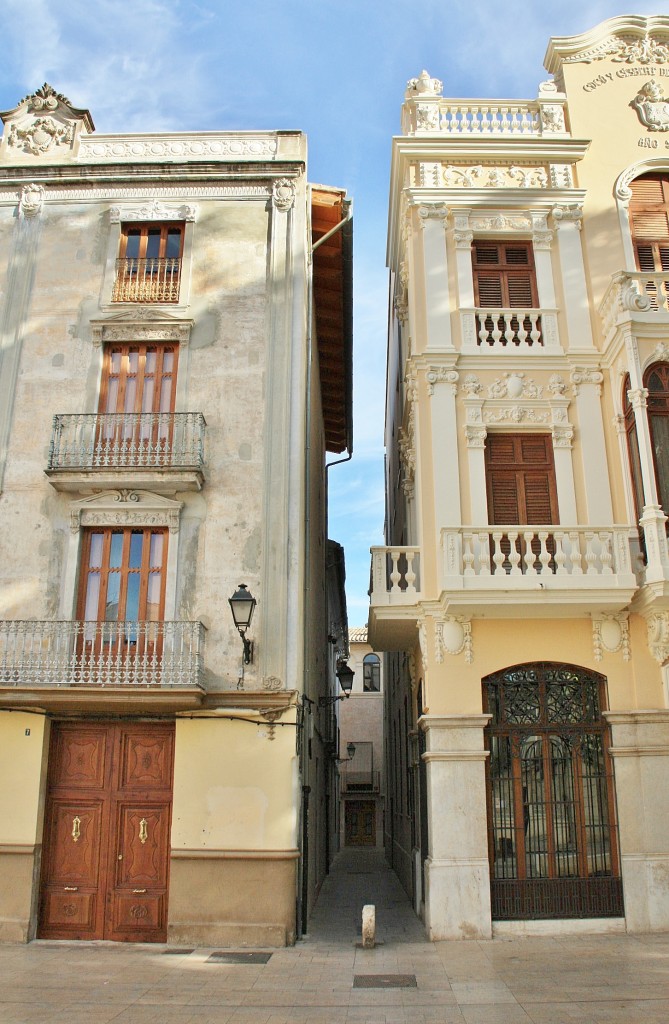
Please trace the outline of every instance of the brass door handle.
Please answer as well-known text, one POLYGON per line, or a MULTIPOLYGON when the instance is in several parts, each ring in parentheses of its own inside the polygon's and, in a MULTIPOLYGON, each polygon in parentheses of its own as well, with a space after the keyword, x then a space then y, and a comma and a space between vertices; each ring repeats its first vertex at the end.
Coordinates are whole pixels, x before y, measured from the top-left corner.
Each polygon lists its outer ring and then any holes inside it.
POLYGON ((78 887, 76 887, 64 886, 64 891, 74 892, 78 891, 78 887))
POLYGON ((145 889, 133 889, 132 892, 134 894, 144 894, 148 891, 145 889))

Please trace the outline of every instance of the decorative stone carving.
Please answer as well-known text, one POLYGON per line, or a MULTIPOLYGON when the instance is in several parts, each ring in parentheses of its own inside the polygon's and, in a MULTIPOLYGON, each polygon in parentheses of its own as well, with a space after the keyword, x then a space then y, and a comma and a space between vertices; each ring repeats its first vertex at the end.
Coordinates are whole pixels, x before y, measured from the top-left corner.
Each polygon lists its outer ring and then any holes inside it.
POLYGON ((583 204, 571 204, 567 205, 558 205, 554 206, 551 212, 557 229, 559 229, 566 224, 574 224, 580 231, 582 227, 583 211, 583 204))
POLYGON ((556 398, 564 395, 566 390, 566 385, 564 380, 560 374, 552 374, 549 379, 548 386, 550 393, 556 398))
POLYGON ((649 131, 657 131, 662 132, 669 131, 669 99, 664 95, 657 82, 652 79, 644 84, 629 105, 635 110, 640 121, 649 131))
POLYGON ((553 424, 552 431, 553 444, 554 448, 564 448, 571 449, 574 435, 574 428, 570 425, 565 426, 553 424))
POLYGON ((422 132, 439 131, 440 123, 439 107, 435 104, 418 104, 416 107, 416 130, 422 132))
POLYGON ((151 202, 138 206, 111 206, 109 212, 110 223, 117 223, 127 221, 141 222, 146 221, 196 221, 197 207, 193 205, 182 204, 176 205, 166 204, 155 198, 151 202))
POLYGON ((415 403, 411 402, 409 406, 409 413, 406 428, 400 427, 398 434, 398 441, 399 455, 403 470, 402 486, 407 499, 413 499, 415 492, 415 474, 416 460, 415 437, 415 403))
POLYGON ((493 411, 488 409, 484 413, 484 419, 486 424, 497 424, 509 422, 518 425, 524 422, 530 424, 547 424, 550 420, 548 413, 538 411, 537 409, 518 406, 513 406, 493 411))
POLYGON ((496 214, 489 216, 480 216, 472 215, 469 219, 469 225, 473 230, 478 232, 495 231, 508 231, 527 232, 531 230, 533 225, 532 219, 529 215, 519 214, 513 215, 496 214))
POLYGON ((465 430, 466 439, 468 448, 479 449, 483 449, 485 446, 485 441, 487 434, 485 427, 478 427, 467 423, 465 430))
POLYGON ((57 146, 64 145, 71 145, 74 137, 74 124, 60 124, 50 117, 37 118, 28 128, 23 129, 14 124, 10 126, 8 137, 8 146, 22 148, 27 152, 39 156, 45 154, 57 146))
POLYGON ((556 189, 569 189, 573 187, 573 170, 571 165, 567 164, 549 164, 550 187, 556 189))
POLYGON ((419 223, 424 228, 424 222, 429 219, 438 219, 445 223, 449 215, 448 207, 442 203, 437 203, 433 204, 421 204, 418 209, 419 223))
POLYGON ((651 654, 659 664, 663 664, 669 657, 669 612, 664 611, 651 614, 647 619, 647 634, 648 644, 651 654))
POLYGON ((601 616, 593 617, 593 644, 595 661, 602 661, 604 653, 614 654, 622 651, 623 661, 629 661, 631 657, 628 614, 624 612, 616 614, 606 614, 601 616))
POLYGON ((617 37, 609 37, 589 49, 562 57, 564 63, 573 63, 580 62, 588 64, 608 58, 617 63, 638 63, 646 66, 651 64, 662 65, 669 63, 669 46, 653 38, 650 34, 646 33, 641 39, 632 39, 628 36, 617 37))
POLYGON ((454 231, 453 236, 456 249, 463 249, 470 250, 474 235, 472 231, 454 231))
POLYGON ((423 69, 419 76, 408 80, 405 95, 407 99, 414 99, 418 96, 438 96, 442 94, 443 88, 443 83, 438 79, 431 77, 427 71, 423 69))
POLYGON ((534 250, 550 250, 553 239, 553 233, 548 231, 542 232, 537 232, 535 231, 532 236, 534 250))
POLYGON ((283 683, 281 679, 275 676, 263 677, 261 685, 263 689, 267 691, 279 691, 283 689, 283 683))
POLYGON ((94 345, 99 346, 107 342, 138 342, 173 341, 184 347, 188 344, 193 323, 191 319, 183 320, 161 312, 155 307, 137 307, 105 320, 91 321, 92 340, 94 345))
POLYGON ((296 192, 295 182, 292 179, 282 178, 273 182, 272 193, 272 200, 275 207, 282 211, 287 211, 292 208, 295 200, 296 192))
POLYGON ((442 164, 437 162, 420 162, 418 165, 418 183, 420 188, 437 188, 441 187, 442 179, 442 164))
POLYGON ((468 374, 464 379, 462 387, 468 397, 473 398, 479 395, 482 390, 482 386, 478 378, 473 374, 468 374))
POLYGON ((593 384, 597 385, 596 394, 601 395, 601 386, 604 378, 602 373, 598 370, 594 368, 584 368, 574 367, 570 374, 570 380, 573 386, 573 392, 574 396, 578 396, 581 384, 593 384))
POLYGON ((525 373, 521 371, 516 371, 505 373, 488 386, 488 396, 493 399, 506 398, 512 398, 539 399, 543 397, 543 387, 537 385, 531 378, 525 379, 525 373))
POLYGON ((466 166, 446 165, 443 169, 443 184, 447 187, 461 187, 506 188, 510 187, 547 189, 548 181, 548 176, 545 168, 512 166, 486 167, 482 165, 466 166))
POLYGON ((459 379, 459 375, 456 371, 441 367, 430 366, 426 373, 426 378, 428 385, 428 393, 431 397, 434 393, 434 387, 436 383, 444 382, 452 385, 454 395, 457 391, 457 383, 459 379))
POLYGON ((406 327, 408 320, 408 304, 404 299, 396 298, 394 301, 394 306, 397 317, 402 326, 406 327))
POLYGON ((19 204, 19 212, 23 217, 30 218, 37 216, 41 213, 45 195, 45 190, 44 186, 33 183, 23 186, 20 197, 19 204))
POLYGON ((180 524, 180 512, 184 504, 148 491, 106 491, 72 503, 70 507, 70 528, 72 532, 77 533, 81 526, 152 526, 167 527, 172 534, 178 532, 180 524))
POLYGON ((564 115, 564 107, 560 104, 542 104, 540 108, 541 127, 543 133, 564 133, 566 129, 564 115))
POLYGON ((658 361, 669 361, 669 347, 665 341, 660 341, 656 347, 651 358, 653 362, 658 361))
POLYGON ((417 397, 417 378, 413 369, 408 369, 404 377, 405 393, 405 398, 408 403, 411 404, 415 402, 417 397))
POLYGON ((470 664, 473 660, 473 646, 471 621, 459 616, 450 616, 445 619, 435 621, 435 655, 437 662, 442 663, 445 653, 455 657, 464 652, 465 661, 470 664))
POLYGON ((107 159, 116 160, 122 159, 191 158, 221 157, 226 158, 270 158, 276 155, 278 148, 277 138, 249 137, 232 138, 221 136, 208 137, 203 135, 189 138, 178 137, 157 139, 151 136, 141 137, 134 136, 116 137, 107 141, 95 136, 82 138, 80 144, 79 154, 82 159, 95 160, 107 159))

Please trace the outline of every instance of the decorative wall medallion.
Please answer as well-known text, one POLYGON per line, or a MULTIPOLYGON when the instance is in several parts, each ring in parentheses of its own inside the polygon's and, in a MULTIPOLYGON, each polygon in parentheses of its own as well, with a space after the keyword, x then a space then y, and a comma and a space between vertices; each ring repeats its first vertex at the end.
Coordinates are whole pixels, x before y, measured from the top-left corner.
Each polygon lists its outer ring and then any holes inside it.
POLYGON ((537 385, 531 378, 525 379, 525 373, 520 371, 506 373, 488 386, 488 396, 493 399, 506 398, 516 399, 521 397, 525 399, 539 399, 543 397, 543 387, 537 385))
POLYGON ((433 103, 428 104, 418 104, 416 107, 416 130, 425 132, 432 131, 439 131, 440 127, 440 116, 438 104, 433 103))
POLYGON ((26 152, 39 156, 45 154, 57 145, 70 145, 74 138, 74 124, 63 125, 48 117, 42 117, 36 119, 30 127, 24 129, 18 128, 16 124, 12 124, 8 136, 8 146, 22 148, 26 152))
POLYGON ((77 907, 73 904, 65 904, 62 908, 64 916, 68 917, 72 917, 76 916, 77 912, 77 907))
POLYGON ((612 654, 622 651, 623 659, 629 662, 631 655, 630 648, 629 625, 627 612, 614 615, 606 615, 593 617, 593 644, 595 661, 601 661, 605 652, 612 654))
POLYGON ((465 661, 470 664, 473 660, 473 647, 471 621, 462 617, 450 616, 445 619, 435 621, 435 652, 437 661, 442 663, 444 653, 454 656, 464 652, 465 661))
POLYGON ((20 197, 19 204, 19 210, 20 214, 27 218, 35 217, 41 212, 45 194, 45 190, 44 186, 33 183, 23 186, 20 197))
POLYGON ((272 191, 272 199, 275 207, 283 212, 291 209, 295 201, 296 189, 295 183, 291 179, 283 178, 273 182, 272 191))
POLYGON ((655 80, 650 80, 644 84, 630 104, 636 112, 641 123, 650 131, 658 131, 662 132, 669 131, 669 99, 665 96, 655 80))
POLYGON ((561 104, 542 104, 540 108, 541 125, 543 133, 561 133, 565 132, 564 108, 561 104))

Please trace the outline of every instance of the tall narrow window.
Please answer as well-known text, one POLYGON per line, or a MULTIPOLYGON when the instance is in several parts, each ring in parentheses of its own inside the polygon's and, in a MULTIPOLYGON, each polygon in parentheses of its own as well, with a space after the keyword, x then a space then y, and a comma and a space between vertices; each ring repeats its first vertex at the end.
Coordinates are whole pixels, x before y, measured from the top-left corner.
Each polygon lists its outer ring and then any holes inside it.
POLYGON ((129 224, 123 226, 115 284, 112 299, 116 302, 131 302, 154 303, 178 302, 183 248, 184 224, 152 224, 129 224))
POLYGON ((472 242, 472 261, 476 308, 495 310, 488 315, 479 314, 477 321, 478 345, 501 345, 542 344, 540 318, 536 312, 538 301, 533 251, 531 242, 499 242, 480 239, 472 242), (523 311, 520 316, 515 310, 523 311))
POLYGON ((378 656, 374 654, 369 654, 364 657, 363 662, 363 692, 378 692, 380 689, 380 660, 378 656))
POLYGON ((96 464, 112 466, 123 463, 139 466, 149 465, 158 467, 169 464, 175 404, 178 349, 174 346, 150 346, 126 344, 110 347, 106 350, 101 390, 96 449, 96 464))
MULTIPOLYGON (((489 521, 492 526, 532 525, 543 526, 557 525, 559 521, 556 484, 551 435, 545 434, 491 434, 486 437, 485 455, 489 521)), ((534 533, 528 547, 524 534, 528 531, 505 530, 496 540, 493 532, 491 556, 494 564, 509 572, 519 569, 526 572, 528 561, 539 570, 543 556, 548 563, 553 571, 554 541, 550 534, 541 537, 534 533)))
POLYGON ((669 364, 659 363, 650 367, 644 375, 644 384, 648 391, 647 410, 653 452, 655 475, 659 499, 665 513, 669 511, 669 364))
POLYGON ((669 177, 661 174, 648 174, 635 179, 631 184, 632 197, 629 209, 636 263, 639 271, 653 275, 642 285, 654 308, 667 307, 669 292, 667 276, 669 272, 669 177))
POLYGON ((623 387, 623 409, 629 462, 636 523, 638 524, 643 512, 644 502, 643 486, 636 421, 634 411, 628 396, 630 388, 630 377, 626 375, 623 387))

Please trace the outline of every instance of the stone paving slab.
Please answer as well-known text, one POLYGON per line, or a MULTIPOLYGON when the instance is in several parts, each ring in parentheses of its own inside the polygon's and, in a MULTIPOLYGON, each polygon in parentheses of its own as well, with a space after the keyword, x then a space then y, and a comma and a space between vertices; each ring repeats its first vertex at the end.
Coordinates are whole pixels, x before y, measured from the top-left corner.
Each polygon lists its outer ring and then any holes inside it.
POLYGON ((429 943, 396 878, 377 851, 346 851, 339 855, 323 887, 307 936, 293 948, 274 950, 267 964, 227 964, 206 962, 214 948, 166 956, 161 946, 94 943, 35 942, 25 946, 0 944, 0 1024, 412 1024, 669 1024, 669 935, 588 935, 429 943), (416 975, 415 989, 354 989, 355 975, 416 975), (384 943, 371 951, 359 948, 361 912, 365 902, 377 907, 377 936, 384 943))

